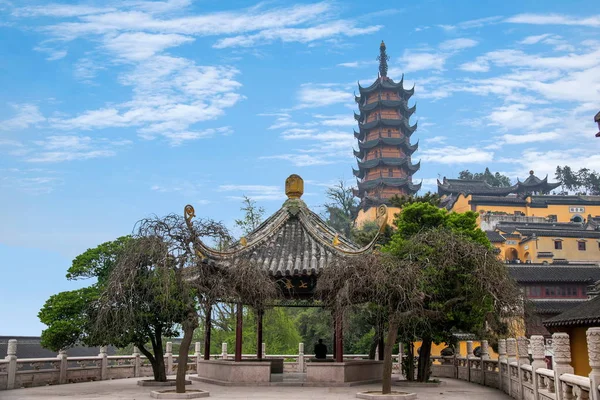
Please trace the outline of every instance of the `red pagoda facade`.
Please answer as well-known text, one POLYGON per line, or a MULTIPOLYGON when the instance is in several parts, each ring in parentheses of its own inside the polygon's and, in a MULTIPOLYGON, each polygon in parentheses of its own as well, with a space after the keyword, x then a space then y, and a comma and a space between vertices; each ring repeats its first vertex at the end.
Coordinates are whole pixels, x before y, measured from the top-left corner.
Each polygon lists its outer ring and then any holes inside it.
POLYGON ((388 204, 392 196, 412 195, 420 189, 421 184, 412 184, 412 176, 420 167, 420 162, 415 164, 411 163, 411 157, 418 147, 418 143, 411 144, 410 139, 418 124, 410 125, 409 119, 416 110, 416 106, 408 107, 408 101, 414 92, 414 88, 406 90, 403 86, 403 76, 400 82, 396 83, 387 76, 388 68, 387 64, 388 58, 383 40, 380 47, 379 64, 379 76, 373 84, 365 88, 358 85, 360 95, 355 97, 360 113, 355 115, 360 130, 354 134, 358 141, 358 150, 353 151, 358 163, 358 169, 352 169, 357 179, 358 188, 354 190, 354 195, 360 198, 363 211, 382 204, 388 204))

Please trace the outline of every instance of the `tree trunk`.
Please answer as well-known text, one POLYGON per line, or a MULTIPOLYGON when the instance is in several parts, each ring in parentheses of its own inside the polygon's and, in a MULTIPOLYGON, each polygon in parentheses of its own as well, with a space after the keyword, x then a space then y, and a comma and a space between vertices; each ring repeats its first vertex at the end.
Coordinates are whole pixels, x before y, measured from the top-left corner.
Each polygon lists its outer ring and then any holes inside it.
POLYGON ((429 378, 429 365, 431 352, 432 342, 432 338, 423 338, 421 347, 419 355, 418 366, 417 380, 420 382, 426 382, 429 378))
POLYGON ((154 380, 158 382, 162 382, 166 381, 166 377, 164 359, 161 352, 161 358, 155 357, 152 353, 145 348, 144 343, 137 343, 135 344, 143 355, 145 355, 151 364, 153 372, 154 380), (158 360, 163 360, 160 364, 158 360))
POLYGON ((193 339, 193 334, 195 329, 198 325, 198 318, 195 310, 190 310, 187 319, 182 325, 184 334, 180 346, 176 378, 176 393, 185 393, 185 382, 187 369, 188 355, 191 343, 193 339))
POLYGON ((398 332, 399 322, 393 318, 392 318, 389 323, 387 338, 385 342, 384 349, 384 362, 383 366, 382 387, 382 394, 387 394, 391 393, 391 378, 393 365, 392 358, 392 354, 394 345, 396 341, 398 332))
POLYGON ((153 330, 153 336, 151 336, 151 341, 154 354, 154 361, 148 356, 147 351, 144 347, 140 347, 140 351, 147 356, 152 365, 154 377, 155 381, 160 382, 167 382, 167 376, 164 359, 164 351, 162 345, 162 326, 155 326, 153 330))
POLYGON ((413 342, 408 342, 406 343, 405 343, 407 351, 406 364, 406 372, 405 376, 408 381, 413 381, 414 379, 414 346, 413 342))

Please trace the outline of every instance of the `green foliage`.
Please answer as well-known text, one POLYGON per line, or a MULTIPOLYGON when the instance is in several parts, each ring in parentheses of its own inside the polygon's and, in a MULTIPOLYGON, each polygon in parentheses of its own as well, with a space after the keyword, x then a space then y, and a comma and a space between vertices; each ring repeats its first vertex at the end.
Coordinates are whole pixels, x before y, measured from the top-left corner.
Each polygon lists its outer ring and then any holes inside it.
POLYGON ((415 202, 404 207, 395 220, 395 224, 397 229, 392 236, 390 243, 385 247, 385 251, 389 251, 393 253, 401 250, 405 240, 410 238, 422 231, 435 228, 447 228, 455 232, 460 233, 469 239, 477 243, 490 247, 492 247, 484 232, 478 228, 477 221, 477 213, 469 211, 464 213, 449 212, 445 209, 436 207, 428 202, 415 202))
MULTIPOLYGON (((379 231, 379 227, 376 221, 368 221, 363 224, 360 228, 352 230, 351 237, 353 241, 361 246, 365 246, 369 244, 375 237, 379 231)), ((384 245, 388 243, 393 233, 393 229, 388 225, 386 225, 382 233, 377 240, 377 244, 384 245)))
POLYGON ((56 351, 73 346, 81 342, 85 342, 87 337, 87 327, 90 323, 87 311, 90 303, 98 299, 99 292, 96 286, 70 291, 61 292, 50 297, 45 303, 43 307, 38 314, 40 321, 49 327, 42 332, 41 339, 41 343, 43 347, 56 351))
POLYGON ((405 196, 407 195, 400 196, 394 195, 390 200, 391 206, 396 207, 402 208, 407 205, 415 203, 428 203, 435 206, 438 206, 440 202, 440 198, 438 194, 430 192, 426 192, 423 196, 405 196))
POLYGON ((557 165, 555 176, 557 180, 561 182, 562 193, 566 194, 570 192, 578 194, 599 195, 600 193, 600 174, 587 168, 582 168, 578 171, 574 171, 568 166, 561 167, 557 165))
POLYGON ((509 177, 505 175, 500 174, 499 172, 493 173, 487 167, 483 173, 472 173, 468 170, 464 170, 459 173, 459 179, 468 180, 482 180, 486 182, 490 185, 496 187, 507 187, 511 186, 511 182, 509 177))
POLYGON ((246 196, 245 195, 242 202, 243 206, 239 209, 245 213, 243 219, 235 219, 235 225, 240 228, 246 236, 260 225, 264 217, 265 211, 263 207, 257 206, 255 201, 246 196))
POLYGON ((71 266, 67 271, 66 277, 70 280, 97 278, 99 287, 104 285, 116 261, 118 254, 131 239, 131 236, 122 236, 113 241, 103 243, 96 247, 85 251, 74 259, 71 266))
POLYGON ((103 243, 96 247, 85 251, 74 259, 71 266, 67 271, 66 277, 70 280, 97 278, 97 280, 88 287, 76 290, 61 292, 50 297, 45 303, 38 315, 41 322, 48 326, 42 331, 41 340, 42 346, 55 351, 71 347, 80 343, 90 345, 106 344, 97 342, 88 334, 91 324, 90 307, 98 298, 107 281, 109 275, 114 267, 117 257, 131 239, 131 236, 122 236, 113 241, 103 243))

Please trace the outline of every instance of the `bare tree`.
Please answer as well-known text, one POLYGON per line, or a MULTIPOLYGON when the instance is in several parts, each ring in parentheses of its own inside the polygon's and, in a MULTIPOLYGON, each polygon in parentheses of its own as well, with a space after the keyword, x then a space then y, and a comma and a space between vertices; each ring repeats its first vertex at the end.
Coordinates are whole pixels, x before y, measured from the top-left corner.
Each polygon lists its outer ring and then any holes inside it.
POLYGON ((391 391, 392 354, 400 323, 421 309, 422 294, 418 286, 420 270, 409 260, 401 260, 388 254, 376 253, 368 255, 349 257, 326 268, 320 276, 317 285, 317 292, 328 307, 340 310, 353 304, 372 302, 383 307, 388 317, 386 339, 384 345, 384 363, 382 391, 385 395, 391 391))

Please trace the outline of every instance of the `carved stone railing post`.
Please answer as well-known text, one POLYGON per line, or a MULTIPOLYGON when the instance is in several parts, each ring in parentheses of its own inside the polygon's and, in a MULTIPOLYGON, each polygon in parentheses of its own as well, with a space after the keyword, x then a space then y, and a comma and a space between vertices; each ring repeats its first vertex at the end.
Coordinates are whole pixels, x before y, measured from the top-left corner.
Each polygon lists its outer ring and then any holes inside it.
POLYGON ((304 371, 304 366, 305 362, 304 357, 304 343, 299 343, 299 350, 298 361, 297 372, 299 373, 303 373, 304 371))
POLYGON ((600 385, 600 328, 596 327, 587 329, 587 341, 589 364, 592 370, 589 375, 590 381, 590 400, 600 400, 600 394, 597 387, 600 385))
POLYGON ((530 343, 532 354, 533 361, 532 364, 532 379, 533 385, 534 399, 538 399, 539 395, 538 393, 540 384, 538 374, 537 376, 536 370, 542 368, 546 368, 545 357, 545 350, 544 337, 540 335, 535 335, 530 337, 530 343))
POLYGON ((140 352, 138 347, 134 346, 133 349, 134 362, 134 377, 140 377, 141 375, 141 359, 140 352))
POLYGON ((222 343, 222 348, 221 357, 223 360, 227 360, 228 356, 227 351, 227 343, 225 342, 222 343))
POLYGON ((528 349, 528 339, 525 337, 518 337, 517 339, 518 361, 519 365, 523 365, 524 364, 529 365, 530 363, 528 349))
POLYGON ((471 361, 473 357, 474 359, 473 350, 473 341, 467 341, 466 344, 466 350, 467 356, 466 354, 467 374, 467 381, 471 383, 471 361))
POLYGON ((511 368, 511 363, 517 361, 517 343, 516 339, 512 338, 506 339, 507 359, 507 368, 508 390, 508 395, 512 397, 513 391, 513 384, 511 368))
POLYGON ((67 382, 67 371, 68 367, 67 354, 65 350, 60 350, 58 355, 57 358, 59 361, 59 384, 66 384, 67 382))
POLYGON ((481 356, 482 360, 488 360, 490 359, 489 350, 489 345, 487 340, 482 340, 481 343, 481 356))
POLYGON ((196 367, 196 373, 199 369, 198 368, 198 362, 202 357, 203 356, 201 353, 201 343, 199 342, 195 342, 194 353, 194 360, 196 367))
POLYGON ((262 346, 261 350, 263 359, 266 358, 266 343, 263 342, 261 348, 262 346))
POLYGON ((10 339, 8 342, 7 354, 5 358, 9 362, 7 372, 8 373, 7 380, 7 385, 6 389, 14 389, 17 369, 17 339, 10 339))
POLYGON ((172 346, 172 342, 167 342, 166 345, 166 350, 165 354, 166 360, 166 374, 170 376, 173 372, 173 359, 172 346))
POLYGON ((555 389, 557 400, 562 400, 565 398, 564 389, 560 379, 561 375, 566 373, 573 374, 574 371, 570 364, 571 358, 569 335, 565 333, 554 333, 552 336, 552 344, 554 356, 553 357, 553 368, 555 376, 555 389))
POLYGON ((403 342, 399 343, 398 360, 398 373, 401 374, 402 374, 402 362, 404 354, 404 353, 403 342))
POLYGON ((102 346, 101 348, 100 346, 100 351, 99 355, 101 363, 100 368, 101 366, 101 380, 107 380, 108 378, 108 369, 107 346, 102 346))
POLYGON ((499 379, 498 381, 499 389, 503 391, 504 391, 503 381, 505 379, 503 375, 503 361, 506 361, 507 358, 506 353, 506 339, 500 339, 498 342, 498 352, 499 356, 498 361, 499 379))

